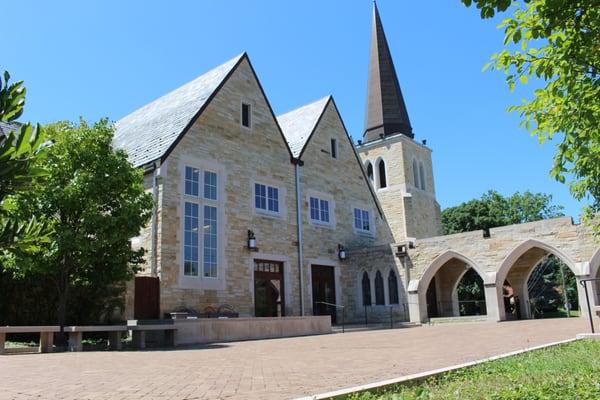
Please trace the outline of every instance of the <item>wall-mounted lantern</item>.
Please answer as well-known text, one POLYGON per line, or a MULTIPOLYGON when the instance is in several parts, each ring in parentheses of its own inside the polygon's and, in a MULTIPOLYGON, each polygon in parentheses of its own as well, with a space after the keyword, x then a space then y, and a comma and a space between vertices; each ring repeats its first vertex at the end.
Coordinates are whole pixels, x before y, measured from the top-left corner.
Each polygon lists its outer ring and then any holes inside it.
POLYGON ((402 244, 397 246, 397 251, 395 255, 398 257, 404 257, 408 255, 408 248, 406 244, 402 244))
POLYGON ((346 260, 347 257, 346 250, 343 245, 339 244, 338 245, 338 258, 343 261, 346 260))
POLYGON ((250 251, 258 251, 257 243, 255 234, 254 233, 252 230, 248 230, 248 235, 247 246, 250 251))

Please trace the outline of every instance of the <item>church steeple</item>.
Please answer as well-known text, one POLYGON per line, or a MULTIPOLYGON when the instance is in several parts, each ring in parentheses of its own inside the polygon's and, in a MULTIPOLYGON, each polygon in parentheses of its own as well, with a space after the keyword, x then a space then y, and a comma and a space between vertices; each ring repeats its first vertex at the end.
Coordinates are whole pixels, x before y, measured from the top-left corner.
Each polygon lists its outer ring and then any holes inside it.
POLYGON ((382 135, 401 133, 413 138, 414 136, 390 52, 375 0, 373 6, 373 15, 367 98, 367 107, 365 121, 365 131, 363 135, 366 142, 378 139, 382 135))

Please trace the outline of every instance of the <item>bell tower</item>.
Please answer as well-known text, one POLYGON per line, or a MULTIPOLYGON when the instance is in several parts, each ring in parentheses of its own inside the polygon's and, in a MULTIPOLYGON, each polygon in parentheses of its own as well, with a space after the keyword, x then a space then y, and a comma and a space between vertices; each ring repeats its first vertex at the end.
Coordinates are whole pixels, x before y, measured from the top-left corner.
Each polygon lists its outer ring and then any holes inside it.
POLYGON ((436 200, 431 155, 432 150, 424 144, 415 141, 413 131, 377 6, 374 1, 373 9, 365 123, 363 138, 356 147, 393 233, 395 242, 403 242, 410 239, 436 236, 441 234, 440 207, 436 200))

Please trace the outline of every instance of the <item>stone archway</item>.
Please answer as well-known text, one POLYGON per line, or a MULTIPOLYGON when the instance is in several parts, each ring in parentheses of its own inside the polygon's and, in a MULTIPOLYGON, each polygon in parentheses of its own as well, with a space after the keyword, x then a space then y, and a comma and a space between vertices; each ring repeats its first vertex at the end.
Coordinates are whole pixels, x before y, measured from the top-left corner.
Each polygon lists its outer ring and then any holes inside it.
MULTIPOLYGON (((459 316, 459 311, 454 300, 454 292, 464 273, 470 269, 474 269, 484 282, 484 286, 493 284, 493 281, 486 272, 479 267, 473 260, 457 252, 450 250, 438 256, 424 272, 420 279, 409 281, 409 305, 411 321, 416 322, 424 322, 433 316, 446 317, 459 316), (430 304, 433 300, 437 304, 430 304)), ((488 300, 489 290, 485 289, 486 304, 489 311, 489 304, 488 300)), ((495 301, 492 295, 491 302, 495 301)))
MULTIPOLYGON (((530 239, 523 242, 517 246, 505 257, 496 273, 495 283, 498 308, 498 314, 499 320, 508 320, 504 306, 503 295, 503 286, 506 281, 510 282, 512 288, 516 297, 521 318, 532 318, 529 302, 528 280, 531 274, 541 260, 550 255, 552 255, 562 262, 577 276, 581 276, 581 272, 578 265, 568 256, 556 248, 539 240, 530 239)), ((577 289, 579 293, 581 289, 578 284, 577 289)), ((581 292, 578 297, 581 298, 581 292)))

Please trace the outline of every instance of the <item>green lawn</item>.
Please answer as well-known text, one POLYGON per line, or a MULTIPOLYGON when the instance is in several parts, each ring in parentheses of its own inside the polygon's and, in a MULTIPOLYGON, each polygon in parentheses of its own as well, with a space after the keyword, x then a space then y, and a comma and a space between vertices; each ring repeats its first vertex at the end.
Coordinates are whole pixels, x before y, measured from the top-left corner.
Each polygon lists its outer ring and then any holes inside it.
POLYGON ((575 342, 523 354, 448 373, 420 383, 401 385, 386 389, 383 393, 365 393, 349 397, 354 400, 455 399, 468 400, 472 399, 519 400, 548 399, 600 399, 600 341, 580 340, 575 342))

